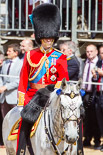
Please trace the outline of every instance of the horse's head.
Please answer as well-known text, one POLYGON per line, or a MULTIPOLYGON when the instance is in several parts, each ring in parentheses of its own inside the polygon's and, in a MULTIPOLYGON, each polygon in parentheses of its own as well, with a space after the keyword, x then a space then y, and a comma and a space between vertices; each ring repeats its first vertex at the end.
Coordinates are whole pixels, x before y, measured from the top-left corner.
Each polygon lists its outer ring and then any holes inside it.
POLYGON ((61 89, 61 93, 59 95, 60 101, 59 99, 61 115, 62 123, 62 128, 63 126, 62 130, 64 130, 63 133, 63 139, 65 139, 67 143, 72 143, 72 144, 77 140, 79 136, 78 137, 78 132, 80 117, 80 108, 82 105, 82 99, 80 94, 80 90, 79 83, 78 84, 68 83, 67 85, 67 81, 64 79, 62 80, 61 89))

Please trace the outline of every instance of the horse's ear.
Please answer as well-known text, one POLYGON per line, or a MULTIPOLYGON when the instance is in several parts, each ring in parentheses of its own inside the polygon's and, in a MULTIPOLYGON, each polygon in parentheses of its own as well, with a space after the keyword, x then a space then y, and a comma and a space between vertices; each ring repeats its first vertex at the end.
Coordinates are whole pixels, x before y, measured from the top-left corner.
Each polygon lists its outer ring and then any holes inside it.
POLYGON ((79 80, 76 86, 78 88, 76 89, 81 89, 82 85, 82 79, 79 79, 79 80))
POLYGON ((66 78, 63 78, 62 82, 61 83, 61 89, 65 89, 67 87, 67 83, 66 78))

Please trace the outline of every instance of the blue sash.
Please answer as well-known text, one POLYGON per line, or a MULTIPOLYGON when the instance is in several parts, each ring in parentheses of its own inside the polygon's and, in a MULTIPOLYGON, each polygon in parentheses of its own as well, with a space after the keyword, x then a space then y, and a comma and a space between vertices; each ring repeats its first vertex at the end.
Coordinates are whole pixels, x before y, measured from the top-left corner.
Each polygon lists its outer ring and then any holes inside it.
MULTIPOLYGON (((44 62, 44 63, 41 70, 37 76, 33 81, 30 82, 33 83, 38 83, 38 82, 43 76, 44 75, 46 74, 46 70, 45 65, 46 62, 44 62)), ((48 58, 49 62, 49 67, 48 65, 49 69, 52 65, 52 61, 53 57, 52 55, 53 55, 57 56, 54 58, 57 60, 62 54, 62 53, 55 51, 52 53, 51 54, 48 58)), ((36 74, 37 71, 36 71, 32 77, 36 74)))

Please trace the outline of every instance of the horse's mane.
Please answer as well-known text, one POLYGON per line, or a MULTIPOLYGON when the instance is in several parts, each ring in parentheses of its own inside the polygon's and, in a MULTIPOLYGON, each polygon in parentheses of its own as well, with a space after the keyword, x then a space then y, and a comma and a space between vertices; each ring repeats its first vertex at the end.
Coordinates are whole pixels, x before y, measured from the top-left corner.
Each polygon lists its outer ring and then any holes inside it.
POLYGON ((54 90, 50 95, 50 96, 49 100, 50 104, 48 108, 51 120, 51 127, 53 134, 61 138, 62 133, 60 129, 61 128, 62 118, 61 120, 60 106, 60 96, 58 96, 56 92, 57 90, 58 89, 54 90))
POLYGON ((49 100, 50 104, 49 108, 52 109, 52 108, 56 108, 57 104, 58 104, 57 99, 58 101, 58 95, 56 94, 56 90, 54 90, 50 95, 50 96, 49 100))

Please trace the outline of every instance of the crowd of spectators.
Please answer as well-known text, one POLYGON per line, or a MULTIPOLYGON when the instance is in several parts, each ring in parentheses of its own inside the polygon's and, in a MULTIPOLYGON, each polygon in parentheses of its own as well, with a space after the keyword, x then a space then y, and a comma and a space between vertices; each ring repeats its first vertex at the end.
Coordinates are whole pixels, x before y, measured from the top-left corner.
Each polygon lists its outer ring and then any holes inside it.
MULTIPOLYGON (((70 80, 77 81, 81 78, 82 78, 83 82, 88 82, 91 84, 83 83, 82 88, 85 90, 86 94, 83 98, 83 103, 85 110, 85 117, 83 120, 83 134, 84 138, 83 145, 87 147, 92 145, 91 142, 92 138, 94 138, 94 148, 103 151, 103 147, 101 144, 101 138, 103 135, 103 126, 102 122, 103 118, 103 86, 99 86, 93 85, 91 83, 92 82, 96 82, 103 83, 103 65, 102 67, 103 59, 103 46, 101 46, 98 51, 98 48, 93 44, 91 44, 86 47, 86 56, 87 58, 84 63, 81 58, 76 56, 77 46, 74 42, 70 41, 63 41, 63 42, 59 44, 59 49, 67 56, 68 72, 70 80)), ((1 52, 0 57, 0 74, 6 75, 12 75, 19 76, 22 65, 25 52, 27 52, 33 49, 33 44, 32 40, 28 39, 24 39, 20 44, 20 45, 16 44, 12 44, 8 46, 7 55, 7 60, 4 61, 4 56, 1 52), (16 65, 16 71, 14 68, 16 65), (13 60, 12 62, 11 64, 11 60, 13 60), (9 72, 8 70, 9 67, 9 72)), ((10 95, 14 94, 13 93, 17 94, 17 91, 19 82, 18 78, 14 80, 12 78, 2 77, 1 75, 0 80, 0 107, 1 117, 0 122, 1 124, 2 120, 8 111, 17 104, 17 97, 16 95, 14 100, 10 95)), ((24 17, 22 19, 22 28, 26 27, 25 26, 24 17)), ((9 23, 10 27, 12 25, 10 17, 9 19, 9 23)), ((36 4, 37 6, 41 3, 37 0, 36 4)), ((1 139, 0 144, 1 145, 3 145, 2 138, 0 138, 1 139)), ((94 29, 93 25, 92 23, 91 28, 94 29)), ((11 32, 6 35, 11 35, 12 33, 11 32)), ((96 37, 94 33, 92 37, 96 37)), ((25 35, 23 34, 20 32, 23 37, 25 35)), ((18 3, 17 5, 17 10, 18 8, 18 3)), ((32 5, 32 0, 31 3, 32 5)), ((1 136, 1 131, 0 134, 1 136)))

